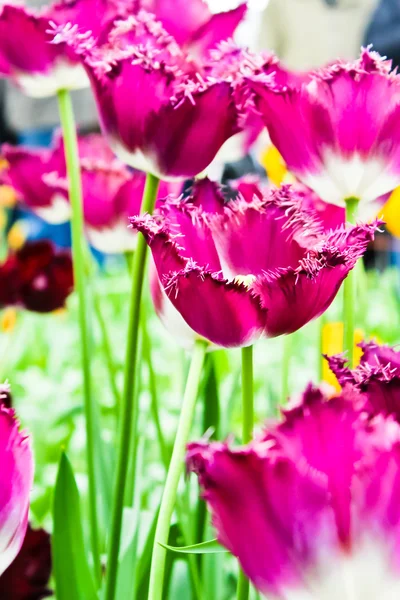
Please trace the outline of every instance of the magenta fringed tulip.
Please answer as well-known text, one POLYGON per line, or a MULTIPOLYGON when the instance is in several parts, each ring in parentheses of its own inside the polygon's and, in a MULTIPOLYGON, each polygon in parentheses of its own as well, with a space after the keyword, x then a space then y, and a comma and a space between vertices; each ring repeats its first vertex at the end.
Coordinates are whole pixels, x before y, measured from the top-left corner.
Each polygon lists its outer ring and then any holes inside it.
POLYGON ((76 55, 67 45, 63 44, 58 46, 51 43, 54 36, 51 31, 51 22, 55 15, 48 16, 45 11, 35 12, 24 7, 5 4, 0 11, 0 75, 7 77, 14 81, 27 95, 39 98, 53 95, 62 89, 76 89, 87 87, 89 83, 85 72, 76 55))
POLYGON ((203 76, 151 14, 142 11, 137 15, 118 23, 111 33, 107 44, 97 45, 64 28, 57 33, 56 40, 61 42, 66 41, 80 53, 90 78, 96 99, 102 126, 112 148, 123 161, 131 166, 158 176, 162 179, 182 179, 194 176, 203 171, 211 162, 224 142, 239 130, 237 109, 232 97, 232 87, 229 82, 213 77, 211 72, 203 76))
POLYGON ((59 186, 58 181, 66 176, 66 169, 65 160, 61 146, 61 140, 57 137, 57 142, 52 150, 47 148, 39 149, 26 148, 22 146, 14 147, 7 144, 3 145, 1 149, 2 156, 6 161, 6 166, 1 174, 1 182, 13 187, 19 200, 26 206, 47 222, 54 224, 66 222, 70 217, 70 206, 67 191, 64 185, 59 186))
MULTIPOLYGON (((220 346, 233 347, 250 345, 262 335, 271 337, 294 332, 326 310, 334 298, 342 282, 366 248, 373 236, 376 224, 361 227, 341 228, 323 235, 320 223, 306 211, 301 210, 300 201, 288 185, 260 199, 256 194, 251 202, 241 197, 226 202, 219 187, 207 179, 196 181, 191 197, 186 200, 168 200, 153 216, 135 217, 131 219, 132 225, 143 233, 151 250, 160 281, 167 296, 189 326, 198 335, 220 346)), ((164 321, 169 308, 158 294, 158 311, 164 321)))
POLYGON ((37 11, 7 3, 0 10, 0 76, 9 78, 29 96, 38 98, 55 95, 58 91, 79 89, 89 86, 88 78, 78 56, 68 44, 53 44, 54 36, 54 28, 65 26, 70 31, 79 31, 83 37, 90 34, 100 41, 104 38, 117 17, 123 18, 132 8, 132 3, 104 0, 61 0, 61 1, 37 11))
POLYGON ((14 253, 10 253, 4 262, 0 266, 0 307, 15 306, 42 313, 46 313, 64 307, 67 298, 73 289, 73 273, 70 253, 66 251, 56 251, 50 242, 46 240, 27 243, 20 249, 14 253))
POLYGON ((204 497, 211 511, 219 541, 238 558, 245 573, 257 589, 272 600, 394 600, 400 595, 400 568, 399 559, 400 537, 400 426, 390 418, 378 417, 371 422, 365 419, 357 395, 349 392, 327 401, 320 391, 309 386, 299 405, 284 413, 282 422, 267 428, 262 435, 245 447, 233 449, 227 444, 202 442, 189 445, 187 459, 188 469, 198 474, 204 497))
POLYGON ((15 417, 14 411, 0 405, 0 458, 1 462, 0 487, 0 576, 6 570, 16 557, 23 543, 28 524, 29 496, 33 481, 33 460, 29 440, 24 432, 19 432, 19 424, 15 417))
POLYGON ((399 105, 400 101, 400 76, 391 70, 391 62, 383 59, 376 53, 364 49, 359 60, 350 63, 339 62, 310 75, 310 79, 301 85, 282 85, 272 77, 257 74, 248 79, 248 85, 254 94, 255 107, 259 111, 268 130, 272 141, 283 157, 290 171, 311 188, 326 202, 344 206, 346 199, 356 198, 361 201, 360 210, 366 204, 391 191, 400 183, 399 105))
MULTIPOLYGON (((79 136, 78 143, 82 182, 85 231, 90 244, 97 249, 106 253, 121 253, 134 249, 136 245, 136 237, 128 227, 129 223, 128 218, 139 213, 145 182, 145 173, 128 169, 111 151, 103 136, 94 134, 86 136, 79 136)), ((49 223, 61 223, 69 220, 71 212, 68 196, 68 181, 62 140, 57 134, 51 149, 33 149, 3 145, 2 154, 7 163, 2 175, 2 181, 12 186, 21 202, 49 223)), ((179 192, 178 184, 160 183, 159 198, 164 198, 172 191, 179 192)))
POLYGON ((400 423, 400 353, 389 346, 379 345, 373 342, 360 344, 363 351, 359 366, 352 371, 347 365, 343 355, 327 357, 330 368, 336 376, 341 386, 349 386, 362 392, 366 400, 365 409, 373 415, 380 414, 391 415, 400 423))
POLYGON ((202 0, 137 0, 137 6, 155 15, 165 29, 185 51, 189 52, 194 59, 206 60, 208 52, 224 40, 230 39, 234 34, 236 29, 245 16, 246 10, 246 2, 232 10, 215 14, 212 14, 206 3, 202 0))

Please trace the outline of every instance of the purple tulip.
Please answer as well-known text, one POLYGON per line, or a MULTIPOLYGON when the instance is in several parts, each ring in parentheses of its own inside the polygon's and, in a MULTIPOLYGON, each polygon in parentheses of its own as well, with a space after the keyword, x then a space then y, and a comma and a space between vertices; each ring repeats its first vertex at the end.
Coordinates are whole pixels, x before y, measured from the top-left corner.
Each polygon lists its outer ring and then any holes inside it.
POLYGON ((52 44, 51 19, 45 12, 34 12, 24 7, 5 4, 0 11, 0 74, 11 79, 29 96, 38 98, 54 95, 61 89, 77 89, 89 86, 85 72, 76 55, 66 44, 58 45, 52 44))
POLYGON ((198 474, 204 497, 211 511, 219 542, 238 558, 245 573, 257 589, 272 600, 329 600, 333 599, 394 600, 400 593, 399 545, 400 541, 400 426, 391 419, 380 416, 371 422, 365 419, 359 394, 347 392, 328 401, 318 389, 309 387, 298 405, 284 412, 282 421, 268 427, 259 438, 242 448, 232 449, 225 443, 193 443, 189 445, 187 459, 188 469, 198 474))
POLYGON ((33 481, 33 459, 29 440, 25 433, 19 431, 19 424, 15 417, 14 411, 0 405, 0 452, 2 467, 1 471, 0 500, 0 574, 1 576, 17 556, 23 543, 28 524, 29 496, 33 481))
POLYGON ((14 147, 7 144, 2 146, 1 153, 6 162, 6 166, 1 175, 2 182, 13 187, 20 201, 47 222, 55 224, 68 221, 70 217, 70 206, 65 185, 59 185, 59 181, 66 178, 66 168, 61 139, 57 138, 57 142, 53 149, 36 149, 26 148, 22 146, 14 147))
POLYGON ((123 18, 132 10, 133 3, 104 0, 62 0, 57 3, 36 11, 20 6, 5 4, 0 11, 0 76, 7 77, 14 81, 28 96, 39 98, 54 95, 62 89, 79 89, 89 86, 89 81, 79 58, 67 43, 53 44, 55 29, 64 26, 69 30, 78 33, 84 38, 90 35, 99 40, 105 39, 116 17, 123 18))
POLYGON ((215 14, 212 14, 207 5, 203 0, 158 0, 137 0, 137 9, 141 8, 155 15, 158 21, 160 21, 164 28, 176 41, 179 45, 193 57, 201 60, 205 60, 209 51, 217 46, 220 42, 232 38, 236 29, 245 16, 247 7, 245 2, 232 10, 215 14))
POLYGON ((168 180, 188 178, 202 172, 211 162, 225 141, 240 130, 238 113, 232 96, 233 90, 230 81, 213 77, 213 71, 199 70, 152 15, 141 11, 137 15, 118 23, 109 35, 108 43, 102 45, 86 41, 66 28, 59 30, 55 40, 62 42, 66 41, 80 53, 89 76, 96 99, 102 127, 113 150, 128 165, 168 180))
POLYGON ((366 410, 373 415, 380 414, 391 415, 400 423, 400 353, 389 346, 379 345, 373 342, 361 344, 363 351, 359 366, 352 370, 346 364, 346 359, 343 355, 327 357, 330 368, 336 376, 341 386, 350 386, 362 392, 366 399, 366 410))
MULTIPOLYGON (((86 136, 79 136, 78 141, 82 180, 85 226, 86 234, 91 245, 104 253, 120 253, 134 249, 137 237, 128 228, 129 223, 128 218, 139 213, 145 182, 145 173, 128 169, 111 151, 103 136, 94 134, 86 136)), ((1 152, 7 164, 2 176, 2 181, 14 188, 20 201, 45 220, 51 223, 61 223, 69 220, 71 211, 68 196, 68 183, 62 138, 56 134, 52 149, 34 149, 4 145, 1 152)), ((177 185, 162 183, 159 192, 159 198, 166 197, 172 190, 178 191, 177 185)))
MULTIPOLYGON (((347 228, 342 227, 324 235, 320 222, 301 207, 301 201, 288 185, 259 199, 256 194, 251 202, 241 196, 226 202, 221 189, 207 178, 196 182, 190 199, 176 201, 169 199, 152 217, 148 215, 131 218, 132 226, 143 233, 151 250, 161 284, 166 295, 192 330, 197 334, 220 346, 231 347, 250 345, 262 335, 273 337, 294 332, 326 310, 333 300, 342 282, 365 250, 375 231, 377 224, 347 228)), ((158 311, 165 322, 168 308, 158 295, 158 311)))
POLYGON ((311 188, 326 202, 344 206, 346 198, 355 197, 360 200, 362 206, 393 190, 400 182, 400 146, 398 142, 399 128, 400 75, 391 70, 391 62, 383 59, 377 54, 364 49, 359 60, 349 63, 340 61, 312 74, 300 85, 282 84, 269 75, 259 74, 248 78, 248 86, 253 93, 255 106, 261 115, 273 142, 283 157, 290 171, 311 188))

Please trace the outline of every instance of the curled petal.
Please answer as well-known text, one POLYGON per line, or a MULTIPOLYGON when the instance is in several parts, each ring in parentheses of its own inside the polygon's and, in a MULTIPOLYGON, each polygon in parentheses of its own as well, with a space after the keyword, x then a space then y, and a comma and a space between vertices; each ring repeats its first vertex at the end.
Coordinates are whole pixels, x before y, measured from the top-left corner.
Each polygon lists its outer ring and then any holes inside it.
POLYGON ((225 280, 221 277, 189 263, 184 269, 165 278, 163 284, 168 297, 191 328, 201 336, 222 347, 235 347, 251 345, 262 335, 265 321, 265 311, 261 308, 260 299, 243 284, 225 280))
POLYGON ((290 186, 285 186, 279 190, 274 191, 259 201, 255 193, 251 202, 240 198, 227 204, 224 216, 210 220, 210 226, 225 272, 231 276, 252 274, 257 276, 266 271, 281 268, 296 268, 301 260, 306 256, 306 246, 314 243, 321 231, 318 222, 306 212, 301 210, 300 202, 292 195, 290 186))
POLYGON ((345 278, 365 251, 379 224, 374 224, 370 226, 354 227, 348 230, 342 228, 330 233, 320 246, 309 252, 296 269, 277 269, 259 276, 251 288, 261 297, 263 307, 268 311, 266 333, 272 337, 293 332, 320 315, 330 306, 345 278), (298 307, 296 311, 292 310, 294 306, 298 307))
POLYGON ((0 574, 4 573, 17 555, 22 545, 28 524, 29 496, 33 480, 33 460, 29 441, 24 433, 19 432, 19 425, 15 417, 13 410, 0 407, 0 455, 2 461, 0 503, 0 574))

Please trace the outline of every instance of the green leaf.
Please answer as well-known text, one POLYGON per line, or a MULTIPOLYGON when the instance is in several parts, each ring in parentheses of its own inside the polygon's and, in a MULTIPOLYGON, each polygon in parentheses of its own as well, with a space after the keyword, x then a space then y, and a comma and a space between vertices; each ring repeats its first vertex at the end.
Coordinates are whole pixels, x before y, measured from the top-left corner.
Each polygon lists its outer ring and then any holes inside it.
POLYGON ((67 457, 63 452, 61 456, 55 489, 53 510, 54 528, 52 539, 53 560, 57 600, 98 600, 94 584, 88 562, 84 544, 80 507, 79 494, 72 468, 67 457))
POLYGON ((177 547, 161 544, 160 545, 166 549, 173 552, 177 553, 190 554, 207 554, 226 553, 229 551, 220 545, 216 539, 215 539, 193 545, 181 547, 177 547))

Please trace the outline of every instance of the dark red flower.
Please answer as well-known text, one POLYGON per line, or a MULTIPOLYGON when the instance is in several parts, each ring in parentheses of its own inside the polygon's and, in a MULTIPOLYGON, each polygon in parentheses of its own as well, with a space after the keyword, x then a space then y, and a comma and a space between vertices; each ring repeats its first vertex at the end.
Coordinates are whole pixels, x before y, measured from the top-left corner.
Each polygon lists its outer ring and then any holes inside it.
POLYGON ((0 267, 0 306, 20 306, 36 312, 45 313, 64 307, 66 299, 73 289, 73 277, 72 262, 69 252, 63 251, 56 251, 52 244, 46 240, 26 243, 23 248, 8 256, 6 260, 0 267))
POLYGON ((0 596, 2 600, 39 600, 53 594, 48 587, 51 571, 51 556, 50 537, 48 533, 42 529, 35 530, 29 525, 22 547, 16 558, 0 578, 0 596))

